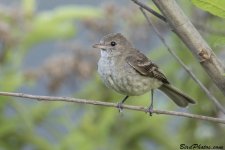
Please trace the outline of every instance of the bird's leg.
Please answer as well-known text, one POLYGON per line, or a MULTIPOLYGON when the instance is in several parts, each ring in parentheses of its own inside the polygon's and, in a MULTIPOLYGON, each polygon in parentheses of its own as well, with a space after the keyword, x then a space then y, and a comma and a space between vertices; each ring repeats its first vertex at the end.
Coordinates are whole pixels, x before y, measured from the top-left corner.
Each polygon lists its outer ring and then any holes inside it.
POLYGON ((122 112, 123 107, 122 106, 123 103, 127 100, 129 96, 125 96, 127 97, 124 97, 122 101, 117 104, 117 108, 119 109, 119 112, 122 112))
POLYGON ((151 115, 152 117, 153 109, 153 98, 154 90, 152 88, 151 93, 151 103, 148 109, 150 117, 151 115))

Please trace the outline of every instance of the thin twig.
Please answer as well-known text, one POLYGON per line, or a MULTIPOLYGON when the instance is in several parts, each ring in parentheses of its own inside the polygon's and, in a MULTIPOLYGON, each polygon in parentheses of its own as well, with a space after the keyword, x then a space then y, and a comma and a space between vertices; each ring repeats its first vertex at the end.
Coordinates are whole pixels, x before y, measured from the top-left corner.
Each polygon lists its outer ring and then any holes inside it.
POLYGON ((164 45, 172 56, 174 56, 174 57, 178 62, 192 78, 200 87, 209 98, 216 106, 219 110, 221 110, 225 115, 225 110, 221 104, 219 102, 207 89, 201 82, 194 74, 183 62, 173 51, 173 50, 170 49, 169 45, 168 45, 163 37, 157 29, 153 24, 151 20, 147 15, 144 10, 143 10, 141 6, 140 8, 141 12, 142 12, 146 19, 150 27, 152 27, 154 31, 164 45))
MULTIPOLYGON (((21 93, 4 92, 0 92, 0 95, 5 96, 9 96, 16 97, 25 98, 33 100, 48 101, 53 101, 70 102, 84 104, 98 105, 101 106, 118 108, 118 104, 114 103, 106 102, 91 100, 82 99, 67 97, 61 97, 43 96, 33 95, 21 93)), ((192 114, 188 113, 171 111, 157 110, 153 110, 153 113, 158 114, 170 115, 175 116, 179 116, 191 118, 199 120, 209 121, 219 123, 225 124, 225 119, 212 117, 199 115, 192 114)), ((121 106, 125 109, 140 111, 144 112, 148 112, 149 110, 146 108, 142 106, 136 106, 126 105, 121 106)))
POLYGON ((132 1, 141 7, 145 9, 151 13, 158 18, 165 22, 167 22, 166 18, 160 14, 149 7, 143 3, 137 0, 132 0, 132 1))

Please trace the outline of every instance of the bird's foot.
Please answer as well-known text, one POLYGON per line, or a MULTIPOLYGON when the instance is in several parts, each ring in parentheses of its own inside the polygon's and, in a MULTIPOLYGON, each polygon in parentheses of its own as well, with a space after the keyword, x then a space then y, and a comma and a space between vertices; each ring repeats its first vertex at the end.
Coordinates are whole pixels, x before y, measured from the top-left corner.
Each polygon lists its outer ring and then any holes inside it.
POLYGON ((117 105, 117 107, 119 111, 119 113, 122 113, 123 109, 123 105, 122 107, 123 103, 121 102, 120 101, 117 105))
POLYGON ((148 112, 151 117, 154 111, 153 110, 153 106, 151 105, 146 111, 147 114, 148 112))

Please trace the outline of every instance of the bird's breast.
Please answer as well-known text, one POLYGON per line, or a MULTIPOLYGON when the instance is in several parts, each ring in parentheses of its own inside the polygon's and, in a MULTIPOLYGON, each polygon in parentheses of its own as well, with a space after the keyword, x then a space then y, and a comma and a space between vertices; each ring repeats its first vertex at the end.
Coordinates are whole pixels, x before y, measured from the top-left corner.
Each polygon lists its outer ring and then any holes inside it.
POLYGON ((163 84, 156 79, 155 79, 141 75, 135 70, 127 63, 126 63, 125 59, 121 58, 116 59, 110 58, 101 57, 98 63, 98 71, 100 75, 101 78, 106 85, 107 87, 111 88, 120 93, 125 95, 134 96, 141 95, 151 90, 152 89, 157 88, 163 84))

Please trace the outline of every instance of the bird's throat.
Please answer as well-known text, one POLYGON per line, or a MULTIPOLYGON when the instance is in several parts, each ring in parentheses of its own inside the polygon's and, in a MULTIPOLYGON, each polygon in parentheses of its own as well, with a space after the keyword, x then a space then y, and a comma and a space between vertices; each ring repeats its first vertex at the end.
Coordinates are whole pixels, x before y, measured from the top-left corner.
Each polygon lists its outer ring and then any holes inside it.
POLYGON ((114 50, 113 54, 110 50, 101 50, 101 57, 115 57, 121 55, 121 52, 117 51, 116 53, 114 50))

